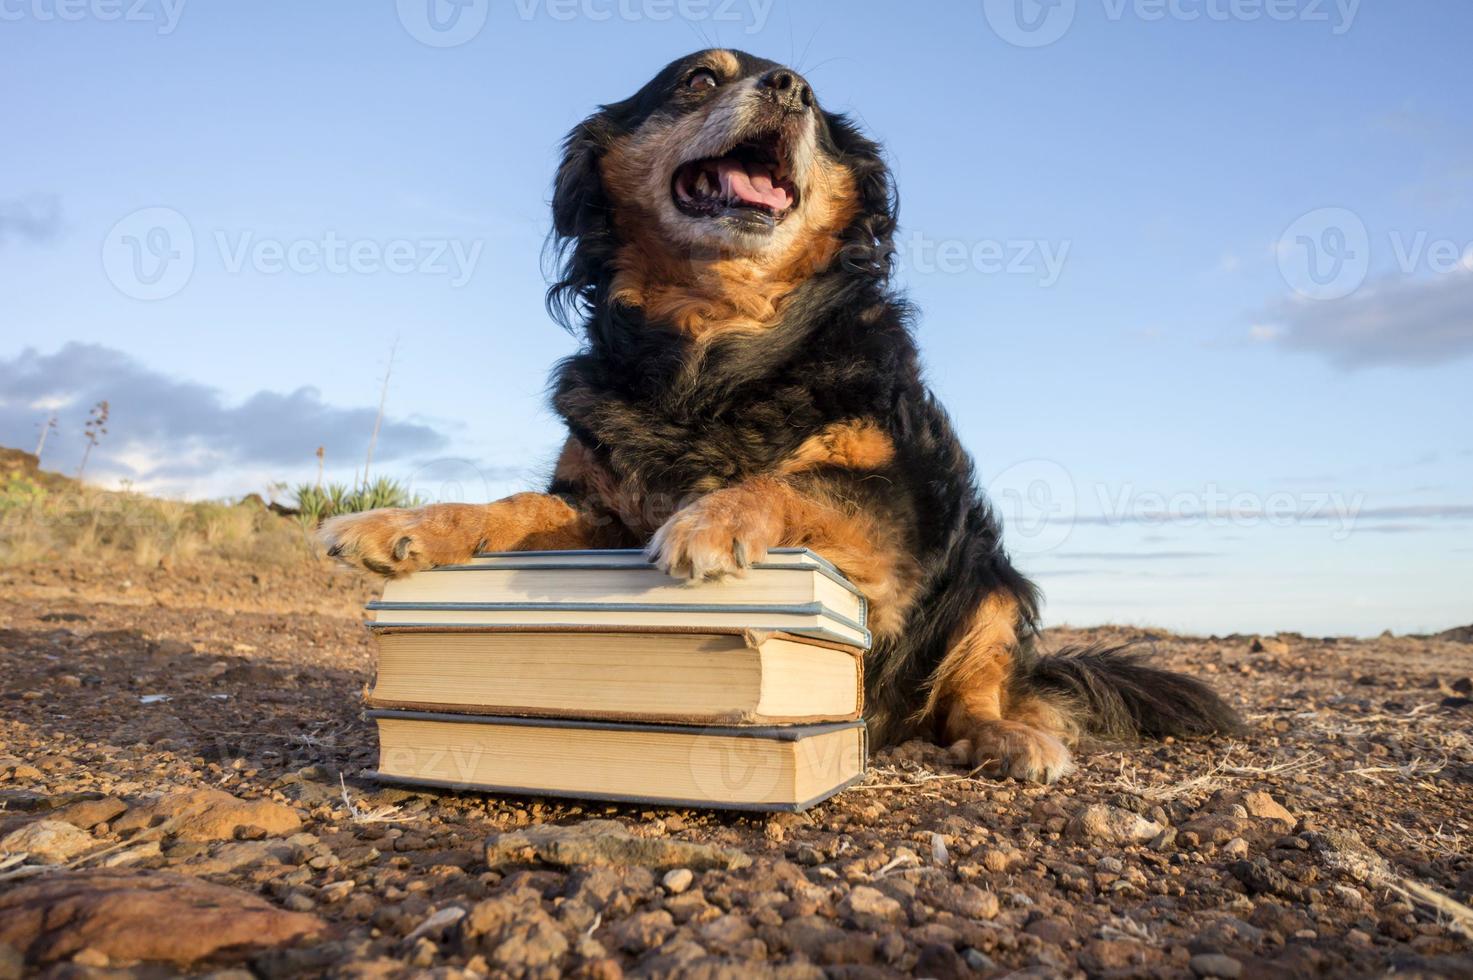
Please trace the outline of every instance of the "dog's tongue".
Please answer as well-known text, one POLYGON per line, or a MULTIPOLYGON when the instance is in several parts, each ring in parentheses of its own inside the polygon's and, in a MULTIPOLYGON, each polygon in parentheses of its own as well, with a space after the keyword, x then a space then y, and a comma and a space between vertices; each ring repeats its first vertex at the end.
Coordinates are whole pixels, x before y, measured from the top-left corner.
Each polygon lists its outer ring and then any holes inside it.
POLYGON ((741 162, 728 158, 723 158, 716 163, 723 192, 728 198, 735 197, 746 203, 765 206, 779 212, 789 206, 790 200, 786 190, 773 184, 769 173, 760 170, 754 174, 749 174, 741 162))

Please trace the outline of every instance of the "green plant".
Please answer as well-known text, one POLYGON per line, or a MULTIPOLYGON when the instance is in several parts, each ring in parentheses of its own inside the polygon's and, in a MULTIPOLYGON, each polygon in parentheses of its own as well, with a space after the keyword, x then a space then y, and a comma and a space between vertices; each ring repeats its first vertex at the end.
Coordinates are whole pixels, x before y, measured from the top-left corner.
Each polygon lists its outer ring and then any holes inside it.
POLYGON ((401 482, 385 477, 381 477, 368 484, 352 489, 342 483, 330 483, 326 485, 300 484, 295 490, 295 507, 303 524, 311 528, 332 517, 343 514, 388 507, 413 507, 424 503, 423 499, 413 494, 401 482))

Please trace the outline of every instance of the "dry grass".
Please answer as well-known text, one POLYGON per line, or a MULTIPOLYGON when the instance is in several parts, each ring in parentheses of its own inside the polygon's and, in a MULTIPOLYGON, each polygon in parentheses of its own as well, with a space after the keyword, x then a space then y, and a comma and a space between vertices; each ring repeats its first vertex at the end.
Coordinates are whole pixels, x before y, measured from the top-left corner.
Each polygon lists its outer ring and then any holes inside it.
POLYGON ((1189 778, 1169 783, 1150 783, 1141 780, 1135 767, 1126 764, 1123 759, 1117 776, 1110 780, 1098 781, 1097 785, 1131 794, 1150 803, 1165 803, 1184 798, 1199 798, 1225 785, 1232 778, 1256 778, 1268 775, 1279 775, 1318 768, 1325 761, 1316 753, 1307 753, 1288 760, 1263 764, 1246 763, 1238 764, 1231 762, 1231 750, 1220 761, 1213 762, 1203 771, 1189 778))
POLYGON ((135 493, 106 491, 75 485, 58 489, 45 487, 24 477, 14 477, 0 488, 0 565, 17 565, 35 562, 122 559, 142 567, 206 557, 228 560, 248 559, 255 564, 278 564, 307 560, 313 553, 306 535, 298 524, 275 514, 254 501, 238 503, 170 501, 135 493))

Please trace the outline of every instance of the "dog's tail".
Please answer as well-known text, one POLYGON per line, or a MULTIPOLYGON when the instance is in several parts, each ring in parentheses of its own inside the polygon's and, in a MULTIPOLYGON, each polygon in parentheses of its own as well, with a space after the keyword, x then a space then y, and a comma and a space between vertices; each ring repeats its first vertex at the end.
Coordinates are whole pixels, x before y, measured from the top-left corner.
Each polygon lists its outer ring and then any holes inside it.
POLYGON ((1014 684, 1022 688, 1017 694, 1037 696, 1054 707, 1082 734, 1104 739, 1194 737, 1241 732, 1243 725, 1236 712, 1209 685, 1189 676, 1147 665, 1145 655, 1129 646, 1070 648, 1054 654, 1026 658, 1017 665, 1023 669, 1014 675, 1014 684))

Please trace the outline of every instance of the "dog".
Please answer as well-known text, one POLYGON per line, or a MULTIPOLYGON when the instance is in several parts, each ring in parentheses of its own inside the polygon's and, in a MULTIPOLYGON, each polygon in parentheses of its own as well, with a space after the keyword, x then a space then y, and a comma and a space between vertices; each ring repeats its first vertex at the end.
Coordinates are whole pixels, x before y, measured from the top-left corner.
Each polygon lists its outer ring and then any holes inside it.
POLYGON ((340 516, 325 523, 320 533, 331 555, 387 576, 468 560, 475 552, 640 547, 670 576, 703 580, 738 574, 772 547, 808 547, 837 565, 867 597, 873 642, 866 664, 866 717, 876 746, 921 736, 953 747, 953 755, 997 776, 1049 783, 1072 771, 1071 746, 1082 738, 1201 736, 1239 729, 1234 712, 1196 679, 1151 667, 1130 650, 1089 648, 1044 655, 1038 650, 1039 591, 1007 559, 1000 527, 947 415, 922 382, 910 308, 891 286, 898 199, 880 147, 844 116, 823 110, 809 81, 791 68, 741 52, 713 48, 672 62, 630 98, 601 107, 567 136, 554 184, 549 255, 558 269, 548 294, 549 312, 583 342, 551 375, 551 401, 569 431, 546 493, 521 493, 488 505, 444 504, 340 516))

